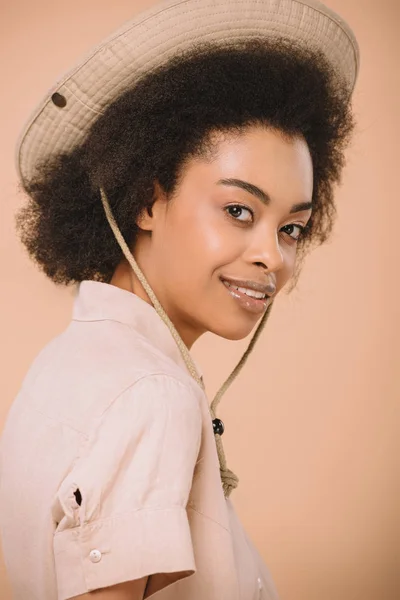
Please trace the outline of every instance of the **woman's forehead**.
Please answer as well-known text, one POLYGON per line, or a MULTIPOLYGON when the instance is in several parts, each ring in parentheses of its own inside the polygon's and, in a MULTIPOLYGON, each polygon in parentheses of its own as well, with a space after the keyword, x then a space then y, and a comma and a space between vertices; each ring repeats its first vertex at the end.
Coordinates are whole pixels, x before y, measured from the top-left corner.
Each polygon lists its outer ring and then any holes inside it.
POLYGON ((197 158, 187 164, 182 181, 183 188, 211 189, 218 190, 228 189, 254 192, 262 200, 263 195, 277 200, 283 197, 289 202, 302 202, 311 201, 313 184, 313 172, 311 156, 306 142, 301 137, 288 137, 277 131, 263 127, 255 127, 240 134, 215 136, 213 140, 213 160, 197 158))

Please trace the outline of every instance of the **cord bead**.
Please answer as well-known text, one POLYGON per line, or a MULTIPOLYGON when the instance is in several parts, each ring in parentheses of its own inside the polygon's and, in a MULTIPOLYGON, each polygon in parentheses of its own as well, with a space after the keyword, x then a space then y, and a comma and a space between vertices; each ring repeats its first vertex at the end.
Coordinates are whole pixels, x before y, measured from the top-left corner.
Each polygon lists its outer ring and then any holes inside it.
POLYGON ((213 424, 214 434, 217 434, 222 435, 224 432, 224 425, 222 421, 218 418, 215 418, 212 422, 213 424))

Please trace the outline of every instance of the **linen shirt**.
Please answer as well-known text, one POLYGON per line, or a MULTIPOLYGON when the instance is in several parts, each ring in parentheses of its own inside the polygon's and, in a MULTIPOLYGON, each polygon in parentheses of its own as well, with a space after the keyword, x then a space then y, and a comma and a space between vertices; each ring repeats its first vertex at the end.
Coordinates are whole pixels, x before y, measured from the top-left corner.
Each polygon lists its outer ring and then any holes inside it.
POLYGON ((144 598, 153 597, 158 600, 277 600, 277 594, 268 569, 240 523, 231 500, 224 497, 209 405, 205 392, 190 375, 171 332, 152 306, 134 294, 109 284, 84 280, 77 288, 71 322, 65 330, 46 345, 33 362, 9 411, 1 438, 0 455, 0 528, 4 557, 15 600, 64 600, 95 589, 149 576, 144 598))

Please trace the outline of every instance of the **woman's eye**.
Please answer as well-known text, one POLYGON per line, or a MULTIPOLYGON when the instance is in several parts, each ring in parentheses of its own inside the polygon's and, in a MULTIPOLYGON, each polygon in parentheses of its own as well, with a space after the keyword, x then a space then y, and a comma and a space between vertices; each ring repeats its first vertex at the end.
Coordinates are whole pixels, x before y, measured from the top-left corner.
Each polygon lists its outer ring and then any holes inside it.
POLYGON ((231 216, 236 220, 243 222, 251 222, 253 218, 253 214, 252 210, 246 207, 239 205, 231 205, 226 208, 230 215, 231 216), (250 219, 248 218, 242 218, 244 214, 246 214, 250 215, 250 219))
POLYGON ((297 241, 300 237, 305 229, 305 227, 298 224, 289 224, 285 226, 280 230, 284 230, 293 240, 297 241))
MULTIPOLYGON (((231 205, 225 208, 229 215, 237 221, 244 223, 249 223, 253 222, 254 218, 254 213, 250 208, 240 205, 231 205)), ((297 241, 301 236, 305 230, 305 226, 298 224, 288 224, 280 229, 289 236, 293 241, 297 241)))

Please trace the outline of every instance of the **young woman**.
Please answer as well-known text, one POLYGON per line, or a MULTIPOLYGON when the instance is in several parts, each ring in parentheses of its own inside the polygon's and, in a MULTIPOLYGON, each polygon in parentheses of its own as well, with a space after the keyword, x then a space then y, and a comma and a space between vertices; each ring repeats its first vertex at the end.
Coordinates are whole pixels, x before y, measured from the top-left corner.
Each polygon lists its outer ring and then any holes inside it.
POLYGON ((16 219, 22 239, 32 258, 55 283, 78 286, 70 326, 36 357, 9 412, 1 443, 0 525, 6 565, 16 600, 65 600, 69 598, 191 600, 269 600, 278 598, 270 573, 239 521, 229 496, 239 480, 227 466, 222 445, 223 424, 215 415, 221 395, 242 367, 266 321, 276 296, 286 284, 294 285, 307 250, 329 238, 335 211, 333 192, 344 163, 344 150, 354 127, 350 100, 358 69, 358 48, 350 29, 337 15, 315 1, 181 0, 159 5, 125 25, 70 72, 48 95, 24 131, 18 149, 18 167, 29 200, 16 219), (200 370, 189 353, 194 342, 207 331, 231 340, 243 339, 255 329, 251 345, 209 407, 200 370))

